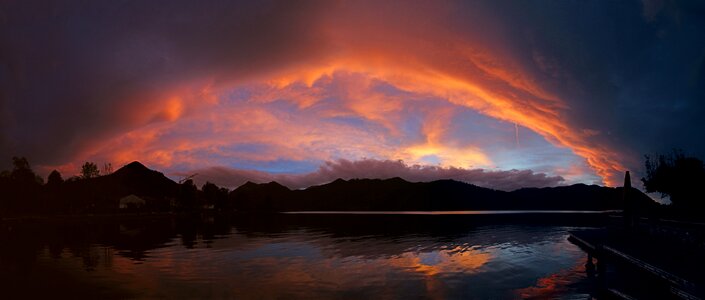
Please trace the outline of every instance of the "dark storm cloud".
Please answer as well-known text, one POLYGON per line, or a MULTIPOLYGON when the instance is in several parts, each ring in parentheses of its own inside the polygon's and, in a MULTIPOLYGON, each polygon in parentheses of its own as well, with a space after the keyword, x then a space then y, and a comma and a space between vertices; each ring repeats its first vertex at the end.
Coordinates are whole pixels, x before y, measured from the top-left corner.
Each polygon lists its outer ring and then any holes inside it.
POLYGON ((702 116, 705 112, 705 3, 701 1, 597 1, 491 2, 487 5, 503 19, 510 20, 511 26, 506 29, 516 53, 540 80, 570 105, 569 118, 575 126, 595 133, 593 139, 622 153, 624 165, 631 169, 641 169, 641 155, 677 147, 683 148, 697 155, 705 156, 705 120, 702 116))
MULTIPOLYGON (((208 85, 235 85, 238 81, 268 79, 267 73, 324 59, 329 55, 408 63, 419 62, 418 69, 432 69, 464 83, 470 82, 511 101, 497 106, 510 108, 506 114, 496 111, 487 114, 510 122, 514 118, 533 130, 551 127, 540 135, 585 157, 594 169, 605 171, 600 176, 618 178, 622 168, 639 169, 641 154, 680 147, 705 157, 705 117, 705 13, 705 3, 697 1, 565 1, 405 2, 399 3, 268 1, 240 3, 213 1, 98 1, 61 3, 49 1, 5 1, 0 6, 0 156, 27 155, 35 164, 54 165, 73 162, 96 143, 155 122, 173 120, 190 107, 165 110, 167 98, 177 95, 187 97, 208 85), (489 57, 485 66, 456 55, 456 48, 489 57), (566 106, 545 106, 542 90, 557 96, 566 106), (555 115, 562 117, 557 121, 545 119, 555 115), (559 142, 553 140, 564 136, 572 138, 559 142), (544 114, 546 107, 557 110, 544 114), (602 155, 610 158, 597 162, 602 155)), ((498 103, 476 103, 476 108, 498 103)))
POLYGON ((250 76, 289 64, 303 61, 325 47, 325 43, 305 34, 323 5, 311 5, 303 1, 289 2, 258 1, 249 3, 185 1, 10 1, 0 4, 0 113, 2 117, 0 132, 0 158, 22 153, 37 163, 64 163, 92 142, 160 119, 159 111, 140 111, 146 103, 158 101, 172 90, 195 79, 218 81, 236 80, 243 74, 250 76))

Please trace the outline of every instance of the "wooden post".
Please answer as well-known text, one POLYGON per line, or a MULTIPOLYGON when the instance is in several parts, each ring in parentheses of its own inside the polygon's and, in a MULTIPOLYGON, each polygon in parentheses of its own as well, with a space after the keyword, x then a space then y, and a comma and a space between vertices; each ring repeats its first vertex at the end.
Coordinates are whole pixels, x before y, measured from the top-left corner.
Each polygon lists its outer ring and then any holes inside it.
POLYGON ((593 277, 595 274, 595 264, 594 264, 592 255, 589 251, 588 253, 587 262, 586 261, 585 267, 588 277, 593 277))

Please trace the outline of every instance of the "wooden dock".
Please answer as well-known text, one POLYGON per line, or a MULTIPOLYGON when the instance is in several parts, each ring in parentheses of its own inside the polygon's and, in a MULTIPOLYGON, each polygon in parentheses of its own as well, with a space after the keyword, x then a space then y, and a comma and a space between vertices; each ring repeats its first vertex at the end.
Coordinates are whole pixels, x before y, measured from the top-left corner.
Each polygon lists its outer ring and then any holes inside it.
MULTIPOLYGON (((601 288, 609 298, 632 299, 705 299, 705 252, 700 244, 684 241, 680 235, 671 233, 661 234, 664 228, 672 232, 673 228, 645 226, 634 228, 612 226, 607 228, 575 231, 570 232, 569 240, 585 251, 588 256, 586 271, 599 279, 601 288), (597 259, 597 264, 593 263, 593 258, 597 259)), ((681 232, 683 236, 692 237, 690 232, 681 232)))

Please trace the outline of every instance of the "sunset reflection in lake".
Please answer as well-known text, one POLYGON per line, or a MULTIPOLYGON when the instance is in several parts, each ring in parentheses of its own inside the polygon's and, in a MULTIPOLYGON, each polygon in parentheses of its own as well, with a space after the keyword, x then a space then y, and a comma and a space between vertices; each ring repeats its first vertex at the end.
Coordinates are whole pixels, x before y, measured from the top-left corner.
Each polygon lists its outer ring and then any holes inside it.
POLYGON ((223 218, 177 218, 167 217, 145 220, 82 220, 59 226, 4 224, 0 236, 4 246, 0 258, 3 290, 15 295, 95 297, 180 298, 350 298, 376 298, 401 299, 422 297, 435 299, 472 298, 587 297, 584 253, 566 240, 568 229, 590 224, 570 222, 505 222, 489 216, 349 216, 237 215, 223 218))

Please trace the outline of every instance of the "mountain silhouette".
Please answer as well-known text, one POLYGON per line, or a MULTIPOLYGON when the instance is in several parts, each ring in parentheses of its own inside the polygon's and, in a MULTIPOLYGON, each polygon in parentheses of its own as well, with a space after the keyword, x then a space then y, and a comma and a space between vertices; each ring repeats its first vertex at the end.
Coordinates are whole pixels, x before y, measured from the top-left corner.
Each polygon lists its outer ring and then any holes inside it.
POLYGON ((280 202, 291 197, 290 196, 292 191, 286 187, 276 182, 272 182, 260 184, 253 183, 248 181, 244 184, 230 193, 228 199, 231 203, 230 207, 233 207, 240 210, 273 210, 280 205, 280 202))
MULTIPOLYGON (((405 210, 431 211, 436 210, 608 210, 623 209, 622 188, 613 188, 594 185, 577 184, 568 186, 541 188, 525 188, 510 192, 495 190, 453 180, 442 180, 414 183, 398 178, 389 179, 354 179, 348 180, 338 179, 330 183, 293 191, 275 182, 263 184, 247 183, 231 192, 229 199, 236 210, 298 211, 405 210)), ((656 203, 637 189, 632 189, 636 201, 646 210, 656 203)))
POLYGON ((163 173, 149 169, 139 162, 135 161, 126 165, 113 173, 96 179, 103 179, 112 185, 122 188, 120 197, 126 194, 134 194, 157 197, 162 196, 174 196, 179 185, 167 177, 163 173))
MULTIPOLYGON (((338 179, 329 183, 302 189, 292 190, 276 182, 260 183, 248 182, 230 192, 211 184, 210 193, 199 190, 189 179, 180 185, 159 172, 148 168, 136 161, 124 166, 113 173, 93 178, 68 180, 59 186, 47 188, 47 204, 55 211, 77 214, 92 213, 111 213, 120 212, 120 201, 138 203, 140 211, 191 211, 205 209, 214 209, 225 211, 378 211, 499 210, 604 210, 623 209, 622 189, 581 184, 546 188, 525 188, 509 192, 491 189, 453 180, 440 180, 429 182, 410 182, 398 177, 387 179, 338 179)), ((633 188, 632 195, 639 206, 646 210, 656 204, 649 197, 633 188)))
POLYGON ((121 198, 130 195, 135 195, 145 199, 147 205, 146 209, 160 211, 169 210, 172 201, 178 194, 178 184, 157 171, 151 170, 139 162, 135 161, 119 169, 111 174, 98 177, 66 182, 61 192, 60 198, 71 206, 71 211, 76 213, 89 212, 109 212, 116 209, 121 198))

